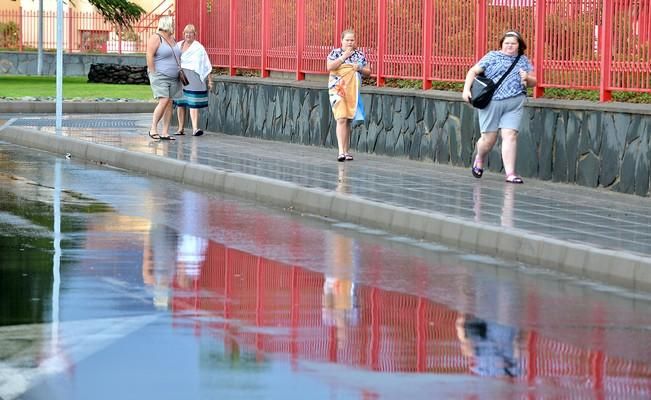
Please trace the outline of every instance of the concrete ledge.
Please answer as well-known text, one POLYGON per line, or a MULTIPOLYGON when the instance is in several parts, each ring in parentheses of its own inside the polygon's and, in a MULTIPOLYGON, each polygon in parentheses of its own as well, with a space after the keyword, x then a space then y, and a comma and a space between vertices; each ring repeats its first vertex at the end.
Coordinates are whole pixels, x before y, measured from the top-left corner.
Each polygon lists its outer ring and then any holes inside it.
POLYGON ((602 249, 583 244, 564 241, 531 233, 526 231, 478 223, 441 214, 403 208, 354 196, 321 189, 308 188, 292 183, 240 173, 228 172, 205 166, 154 155, 134 152, 72 138, 16 127, 9 126, 0 130, 0 140, 59 154, 72 153, 75 158, 98 162, 116 167, 236 195, 276 206, 352 222, 398 234, 439 242, 470 251, 483 253, 511 260, 520 261, 562 271, 575 276, 593 279, 623 287, 651 292, 651 258, 619 251, 602 249))
MULTIPOLYGON (((102 114, 141 113, 152 113, 157 103, 151 102, 67 102, 63 101, 63 112, 68 113, 102 114)), ((56 113, 56 103, 47 101, 1 101, 0 106, 3 113, 21 114, 24 113, 56 113)))

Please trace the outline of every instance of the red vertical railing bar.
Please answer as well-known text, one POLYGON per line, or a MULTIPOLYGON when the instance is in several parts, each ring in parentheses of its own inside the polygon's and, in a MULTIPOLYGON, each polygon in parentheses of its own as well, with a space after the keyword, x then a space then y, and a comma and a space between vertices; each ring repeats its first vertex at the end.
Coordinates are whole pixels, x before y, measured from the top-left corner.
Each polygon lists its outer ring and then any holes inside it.
POLYGON ((225 331, 228 327, 228 322, 231 317, 231 308, 230 308, 232 292, 232 285, 230 277, 230 252, 229 248, 225 248, 224 253, 224 292, 223 309, 225 321, 225 331))
MULTIPOLYGON (((264 325, 264 319, 263 312, 264 314, 263 293, 263 281, 262 264, 263 258, 257 255, 255 274, 255 299, 256 303, 255 314, 255 323, 256 327, 260 327, 264 325)), ((263 336, 258 329, 255 335, 255 347, 258 352, 263 352, 264 350, 263 336)))
POLYGON ((122 54, 122 36, 123 38, 122 31, 123 33, 122 29, 119 28, 117 33, 118 43, 118 54, 122 54))
POLYGON ((385 70, 384 56, 386 51, 387 42, 386 31, 386 0, 377 0, 377 12, 378 16, 377 27, 377 72, 376 85, 379 87, 385 85, 385 80, 384 76, 385 70))
POLYGON ((298 341, 299 319, 300 303, 299 292, 300 286, 298 280, 299 269, 295 266, 291 266, 291 308, 290 312, 291 326, 291 338, 290 351, 293 369, 298 369, 298 361, 299 355, 298 341))
POLYGON ((426 349, 427 338, 426 331, 427 333, 428 322, 425 314, 426 300, 419 296, 416 311, 416 372, 425 372, 427 365, 427 347, 426 349))
POLYGON ((422 50, 423 48, 422 57, 422 88, 425 90, 429 89, 433 86, 430 79, 431 75, 432 44, 432 20, 433 14, 432 0, 423 0, 422 19, 422 50))
POLYGON ((602 19, 602 27, 599 33, 599 48, 601 55, 601 80, 599 89, 600 101, 612 101, 612 93, 610 89, 611 83, 612 49, 611 50, 613 29, 612 16, 614 9, 612 0, 603 0, 602 19))
POLYGON ((345 0, 336 0, 335 11, 335 26, 334 39, 333 43, 338 47, 341 41, 341 34, 344 29, 345 11, 345 0))
POLYGON ((527 381, 529 385, 534 385, 537 379, 538 375, 538 356, 537 351, 538 337, 536 332, 533 331, 529 334, 526 347, 528 355, 527 359, 528 363, 527 368, 527 381))
POLYGON ((333 362, 337 362, 338 347, 337 332, 337 326, 334 324, 329 327, 328 348, 328 361, 333 362))
POLYGON ((304 80, 305 77, 303 65, 303 53, 305 41, 305 6, 304 1, 298 0, 296 3, 296 72, 296 80, 304 80))
POLYGON ((542 0, 537 0, 535 6, 535 38, 534 67, 534 72, 538 83, 533 90, 533 97, 538 98, 544 95, 544 72, 543 64, 544 52, 544 45, 546 40, 545 29, 545 11, 546 1, 542 0))
POLYGON ((70 12, 65 13, 64 16, 64 24, 67 19, 67 42, 68 52, 72 52, 72 38, 73 34, 72 29, 73 28, 74 14, 73 16, 74 11, 72 12, 68 11, 70 12))
MULTIPOLYGON (((207 27, 207 5, 205 0, 201 0, 198 5, 199 9, 199 18, 198 25, 197 29, 199 30, 199 38, 197 38, 204 47, 206 42, 205 39, 204 27, 207 27)), ((176 17, 175 20, 179 20, 176 17)))
POLYGON ((269 46, 269 41, 270 37, 268 33, 270 30, 271 25, 269 20, 270 16, 270 9, 269 4, 270 0, 261 0, 261 65, 261 77, 265 78, 269 76, 269 72, 267 68, 267 54, 269 46))
POLYGON ((235 6, 236 0, 230 0, 229 3, 229 75, 234 76, 236 72, 234 60, 235 54, 235 24, 236 18, 235 11, 235 6))
POLYGON ((592 379, 594 383, 594 391, 596 399, 601 400, 605 398, 604 388, 605 368, 606 359, 604 354, 601 350, 590 354, 591 367, 591 371, 592 379))
POLYGON ((475 60, 477 61, 486 53, 487 47, 487 0, 477 0, 477 4, 475 18, 475 60))
POLYGON ((372 371, 378 371, 380 368, 379 360, 380 344, 380 334, 381 330, 379 321, 381 313, 379 304, 378 303, 378 289, 374 287, 371 290, 370 299, 371 321, 371 334, 369 354, 370 367, 372 371))
POLYGON ((23 52, 23 11, 22 7, 19 7, 19 18, 18 16, 19 24, 18 22, 19 30, 19 51, 23 52))

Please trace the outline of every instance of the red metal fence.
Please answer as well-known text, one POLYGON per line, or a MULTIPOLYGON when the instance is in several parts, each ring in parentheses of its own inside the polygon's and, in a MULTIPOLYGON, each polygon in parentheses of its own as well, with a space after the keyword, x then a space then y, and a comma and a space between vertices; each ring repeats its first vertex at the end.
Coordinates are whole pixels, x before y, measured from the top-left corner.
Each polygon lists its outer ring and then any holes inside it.
MULTIPOLYGON (((145 53, 147 38, 156 31, 157 26, 160 15, 167 14, 169 10, 160 9, 155 13, 148 13, 129 30, 121 30, 106 22, 99 13, 80 12, 72 10, 64 12, 63 20, 64 30, 64 51, 68 52, 99 53, 115 53, 119 54, 136 53, 145 53)), ((12 11, 0 10, 0 49, 27 50, 35 50, 38 45, 38 12, 23 10, 12 11)), ((57 22, 56 11, 43 11, 43 48, 47 50, 56 49, 56 38, 57 22)))
MULTIPOLYGON (((387 79, 421 80, 424 89, 430 88, 433 81, 463 81, 466 71, 488 50, 496 48, 499 36, 508 29, 518 29, 528 41, 527 53, 534 63, 539 84, 534 93, 535 97, 542 96, 546 87, 600 90, 601 101, 610 100, 612 91, 651 92, 651 0, 310 0, 178 0, 176 6, 177 33, 189 22, 197 26, 200 40, 208 51, 214 66, 227 68, 232 75, 239 69, 258 70, 264 78, 272 71, 292 72, 300 80, 307 74, 325 74, 325 58, 332 48, 339 45, 339 32, 350 26, 356 30, 358 43, 367 54, 378 86, 384 85, 387 79)), ((68 11, 64 17, 65 30, 64 46, 67 52, 110 52, 119 53, 144 52, 147 37, 155 30, 158 17, 170 10, 156 10, 146 16, 128 32, 121 32, 105 22, 100 15, 68 11)), ((37 13, 0 11, 0 48, 37 48, 37 13)), ((45 48, 55 48, 56 15, 53 11, 44 13, 45 48)))
POLYGON ((228 68, 232 75, 239 69, 259 70, 264 78, 272 71, 292 72, 300 81, 306 73, 325 74, 325 57, 332 48, 340 45, 339 33, 345 28, 352 27, 356 30, 358 43, 366 53, 379 86, 392 78, 421 80, 423 88, 430 88, 432 81, 463 81, 466 71, 488 50, 496 48, 499 36, 506 30, 518 29, 528 41, 527 53, 534 63, 539 84, 533 96, 541 96, 545 88, 567 88, 599 90, 601 100, 610 100, 612 91, 651 92, 651 0, 310 0, 177 0, 177 31, 190 22, 197 26, 200 40, 207 49, 215 66, 228 68))

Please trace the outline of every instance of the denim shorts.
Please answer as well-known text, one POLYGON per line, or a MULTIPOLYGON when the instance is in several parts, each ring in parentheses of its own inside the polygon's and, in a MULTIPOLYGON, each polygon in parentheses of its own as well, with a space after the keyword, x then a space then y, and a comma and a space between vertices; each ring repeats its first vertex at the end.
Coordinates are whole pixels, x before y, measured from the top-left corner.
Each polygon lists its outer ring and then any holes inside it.
POLYGON ((183 97, 182 92, 182 86, 177 77, 170 77, 159 72, 149 73, 150 85, 155 99, 166 97, 164 98, 180 99, 183 97))
POLYGON ((480 133, 492 132, 496 132, 500 129, 512 129, 518 131, 519 129, 523 113, 523 108, 526 97, 523 93, 522 95, 500 100, 492 100, 486 108, 478 110, 480 133))

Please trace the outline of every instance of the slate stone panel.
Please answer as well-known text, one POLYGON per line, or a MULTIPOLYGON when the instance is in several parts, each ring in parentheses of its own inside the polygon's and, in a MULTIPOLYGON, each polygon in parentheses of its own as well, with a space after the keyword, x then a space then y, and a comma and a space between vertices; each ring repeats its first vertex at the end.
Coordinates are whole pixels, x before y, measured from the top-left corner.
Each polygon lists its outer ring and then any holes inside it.
POLYGON ((536 121, 541 113, 534 109, 525 108, 521 125, 518 137, 518 151, 516 161, 516 170, 521 174, 525 176, 537 176, 538 152, 536 121))
POLYGON ((583 112, 572 111, 568 113, 568 119, 566 127, 566 142, 567 164, 567 182, 576 182, 576 174, 578 159, 578 153, 579 137, 582 125, 583 112))
POLYGON ((619 170, 624 149, 626 134, 628 127, 628 120, 625 121, 613 115, 609 115, 602 119, 603 132, 607 133, 603 135, 600 162, 599 184, 605 187, 608 187, 614 184, 619 174, 619 170))
POLYGON ((629 193, 634 193, 635 189, 636 164, 636 160, 639 159, 640 147, 640 140, 638 139, 628 145, 625 151, 621 166, 621 170, 619 174, 619 181, 617 190, 620 192, 629 193))
POLYGON ((567 139, 566 135, 567 131, 567 111, 560 111, 555 126, 555 130, 553 135, 554 145, 553 143, 552 166, 552 180, 558 182, 567 182, 568 170, 568 157, 566 147, 566 143, 567 139))

